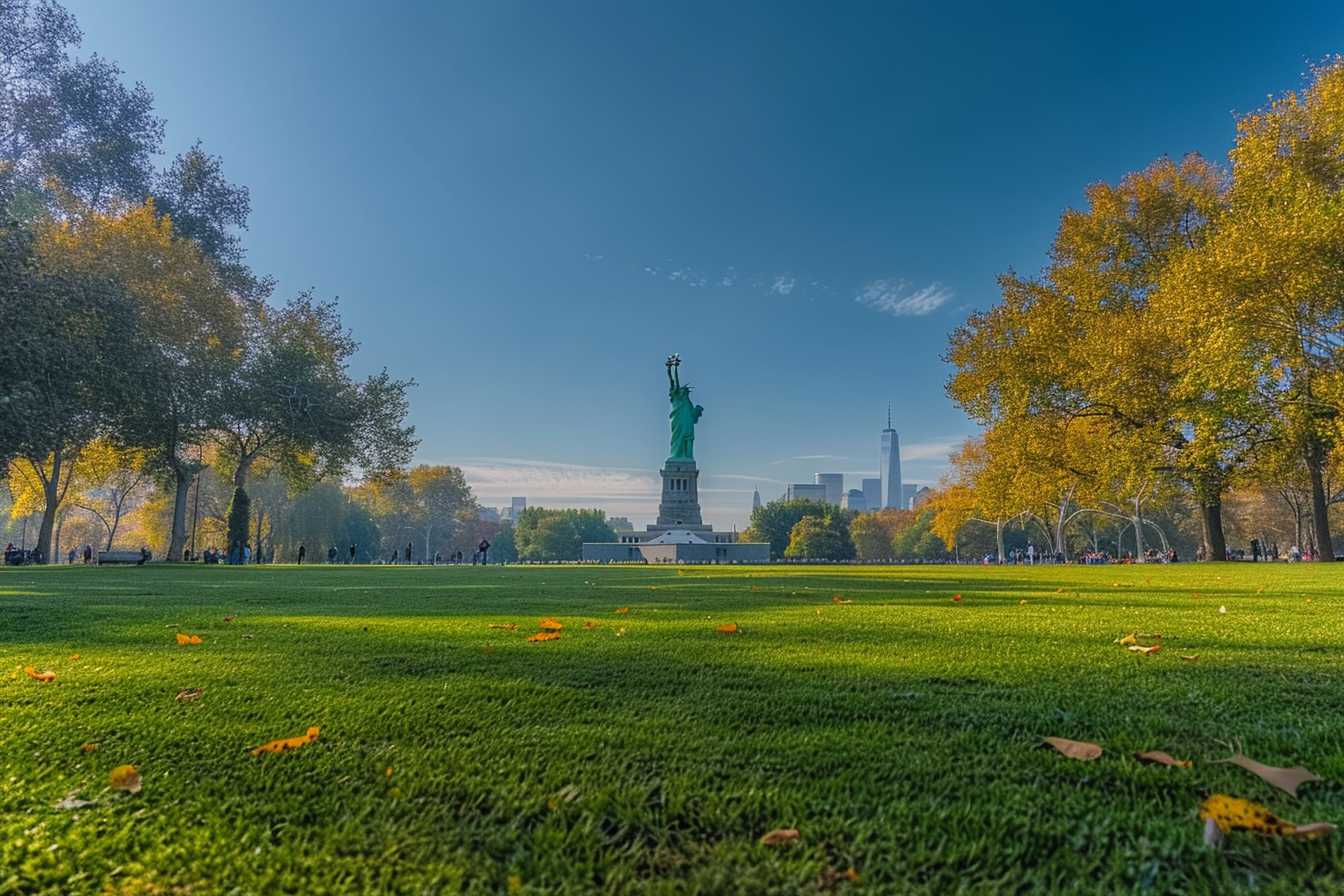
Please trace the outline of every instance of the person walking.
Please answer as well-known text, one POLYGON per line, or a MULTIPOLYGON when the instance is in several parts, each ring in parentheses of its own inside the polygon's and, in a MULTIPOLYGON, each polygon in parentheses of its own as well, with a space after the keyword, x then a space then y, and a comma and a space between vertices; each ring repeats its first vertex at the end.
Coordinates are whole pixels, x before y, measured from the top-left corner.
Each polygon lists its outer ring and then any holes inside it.
POLYGON ((304 544, 300 544, 298 551, 298 565, 302 565, 304 561, 306 554, 306 548, 304 544))
POLYGON ((410 564, 412 560, 413 546, 414 545, 409 541, 404 551, 404 560, 406 564, 410 564))
POLYGON ((349 563, 354 565, 356 556, 356 544, 352 543, 349 547, 349 563))
POLYGON ((90 544, 86 544, 83 549, 83 560, 85 565, 90 564, 92 559, 92 548, 90 544))
POLYGON ((488 551, 490 547, 489 541, 483 538, 478 545, 478 551, 480 555, 482 565, 488 565, 488 551))

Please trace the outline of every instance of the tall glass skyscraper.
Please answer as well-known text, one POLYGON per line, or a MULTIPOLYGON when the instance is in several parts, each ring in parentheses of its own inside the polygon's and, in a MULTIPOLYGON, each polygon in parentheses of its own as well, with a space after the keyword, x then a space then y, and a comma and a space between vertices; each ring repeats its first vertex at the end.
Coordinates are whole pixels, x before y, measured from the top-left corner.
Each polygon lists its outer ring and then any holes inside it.
POLYGON ((899 441, 898 434, 891 426, 891 411, 889 405, 887 427, 881 432, 881 455, 880 468, 882 508, 902 508, 902 489, 899 441))

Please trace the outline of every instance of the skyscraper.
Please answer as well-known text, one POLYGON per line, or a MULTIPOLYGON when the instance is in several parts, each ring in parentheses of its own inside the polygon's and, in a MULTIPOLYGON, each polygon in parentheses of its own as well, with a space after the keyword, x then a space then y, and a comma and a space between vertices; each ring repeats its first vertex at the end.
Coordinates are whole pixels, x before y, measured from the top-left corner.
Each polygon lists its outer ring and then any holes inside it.
POLYGON ((889 404, 887 426, 881 433, 881 455, 880 464, 882 508, 901 508, 902 491, 899 442, 897 432, 891 427, 891 412, 889 404))
POLYGON ((762 500, 758 488, 753 490, 752 507, 753 512, 762 506, 762 500))
POLYGON ((815 473, 815 484, 824 486, 826 502, 835 506, 839 506, 844 493, 843 474, 839 473, 815 473))
POLYGON ((882 505, 881 499, 882 495, 882 478, 862 478, 861 487, 864 495, 866 507, 869 511, 881 509, 882 505))

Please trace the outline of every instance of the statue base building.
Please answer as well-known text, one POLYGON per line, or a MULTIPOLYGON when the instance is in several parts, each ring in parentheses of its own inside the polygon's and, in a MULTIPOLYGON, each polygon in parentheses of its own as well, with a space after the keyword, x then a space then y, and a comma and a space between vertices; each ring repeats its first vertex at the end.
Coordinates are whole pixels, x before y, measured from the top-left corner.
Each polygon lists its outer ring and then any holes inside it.
POLYGON ((582 544, 582 557, 584 562, 631 563, 769 563, 769 544, 740 542, 736 532, 715 532, 711 525, 704 524, 698 499, 698 469, 694 460, 669 458, 660 472, 662 479, 662 492, 656 524, 647 526, 644 532, 621 533, 619 542, 582 544))

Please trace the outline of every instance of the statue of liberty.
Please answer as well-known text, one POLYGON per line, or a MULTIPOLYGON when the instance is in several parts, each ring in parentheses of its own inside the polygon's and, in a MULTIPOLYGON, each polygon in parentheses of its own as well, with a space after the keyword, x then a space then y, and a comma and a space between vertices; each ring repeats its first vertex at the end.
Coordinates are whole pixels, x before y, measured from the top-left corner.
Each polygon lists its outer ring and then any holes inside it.
POLYGON ((690 397, 691 386, 681 386, 679 375, 679 367, 681 360, 677 354, 672 354, 666 361, 667 372, 669 381, 670 419, 670 454, 667 460, 680 460, 693 461, 694 427, 704 411, 702 406, 692 404, 690 397))

